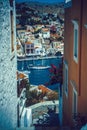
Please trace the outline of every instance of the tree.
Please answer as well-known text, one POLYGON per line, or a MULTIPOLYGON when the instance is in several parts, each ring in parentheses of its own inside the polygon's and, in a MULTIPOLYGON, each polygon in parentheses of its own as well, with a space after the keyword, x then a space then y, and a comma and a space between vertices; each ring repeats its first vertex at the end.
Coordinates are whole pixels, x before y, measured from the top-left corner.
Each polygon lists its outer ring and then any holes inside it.
POLYGON ((48 86, 51 85, 58 83, 59 83, 61 87, 63 80, 63 57, 62 59, 62 63, 58 65, 60 66, 56 67, 55 65, 51 64, 51 68, 49 69, 50 73, 50 81, 44 85, 48 86))
POLYGON ((26 107, 27 107, 36 103, 38 103, 38 101, 37 90, 32 90, 34 91, 28 91, 28 93, 26 103, 26 107))

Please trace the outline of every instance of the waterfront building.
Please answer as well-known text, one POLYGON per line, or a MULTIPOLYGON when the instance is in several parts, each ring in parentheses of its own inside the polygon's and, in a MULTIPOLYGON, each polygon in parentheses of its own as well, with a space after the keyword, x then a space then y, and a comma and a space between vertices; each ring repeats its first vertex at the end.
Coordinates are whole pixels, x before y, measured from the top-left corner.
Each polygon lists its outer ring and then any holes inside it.
POLYGON ((16 50, 16 37, 15 15, 15 1, 13 0, 0 0, 0 130, 12 130, 16 128, 17 126, 17 89, 16 72, 17 67, 16 50))
POLYGON ((31 55, 34 54, 35 50, 34 47, 34 43, 30 42, 32 41, 28 41, 24 43, 25 47, 24 46, 25 50, 25 54, 27 55, 31 55))
POLYGON ((40 37, 40 38, 35 39, 34 42, 35 53, 36 55, 45 56, 46 55, 45 50, 43 46, 43 43, 42 43, 44 39, 40 37))
POLYGON ((46 38, 44 39, 49 38, 50 38, 50 32, 49 28, 42 28, 42 32, 43 38, 46 38))
POLYGON ((36 38, 34 41, 34 47, 37 48, 42 48, 41 38, 40 40, 40 38, 36 38))
MULTIPOLYGON (((64 125, 68 125, 73 126, 74 124, 74 117, 73 115, 80 113, 80 117, 81 116, 87 117, 87 67, 86 69, 87 63, 87 18, 85 14, 87 11, 87 1, 85 0, 79 0, 79 2, 75 0, 67 0, 65 4, 65 31, 64 36, 65 34, 64 53, 64 74, 63 93, 63 121, 64 125)), ((83 121, 85 121, 84 119, 83 121)))

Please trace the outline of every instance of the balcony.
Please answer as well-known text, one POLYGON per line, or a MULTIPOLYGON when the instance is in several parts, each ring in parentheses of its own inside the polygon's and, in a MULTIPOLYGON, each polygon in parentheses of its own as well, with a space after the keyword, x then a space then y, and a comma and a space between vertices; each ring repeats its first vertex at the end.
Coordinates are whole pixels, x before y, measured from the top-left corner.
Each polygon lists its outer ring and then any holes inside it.
POLYGON ((19 116, 21 117, 25 104, 26 100, 26 97, 25 99, 21 98, 19 102, 19 116))

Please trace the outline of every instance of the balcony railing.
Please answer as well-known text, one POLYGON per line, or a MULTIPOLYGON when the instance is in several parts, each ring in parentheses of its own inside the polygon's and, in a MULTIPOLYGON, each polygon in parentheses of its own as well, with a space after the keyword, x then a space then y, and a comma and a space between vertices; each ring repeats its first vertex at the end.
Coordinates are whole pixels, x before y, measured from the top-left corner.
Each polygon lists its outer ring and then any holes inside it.
POLYGON ((22 99, 24 98, 22 98, 19 103, 19 116, 21 117, 25 104, 26 100, 26 98, 22 99))

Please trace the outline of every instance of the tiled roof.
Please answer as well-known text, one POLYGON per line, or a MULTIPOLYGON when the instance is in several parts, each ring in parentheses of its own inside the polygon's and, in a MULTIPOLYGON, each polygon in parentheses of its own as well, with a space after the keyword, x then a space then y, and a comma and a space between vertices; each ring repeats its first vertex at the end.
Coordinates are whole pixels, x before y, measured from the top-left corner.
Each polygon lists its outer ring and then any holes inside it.
POLYGON ((40 91, 41 89, 43 93, 53 91, 49 89, 43 85, 39 85, 38 88, 40 91))
POLYGON ((48 32, 50 30, 47 28, 43 28, 42 31, 44 32, 48 32))
POLYGON ((27 42, 24 43, 26 44, 32 44, 32 42, 31 41, 27 41, 27 42))
POLYGON ((21 72, 18 72, 17 70, 17 80, 20 79, 28 78, 27 75, 21 72))

